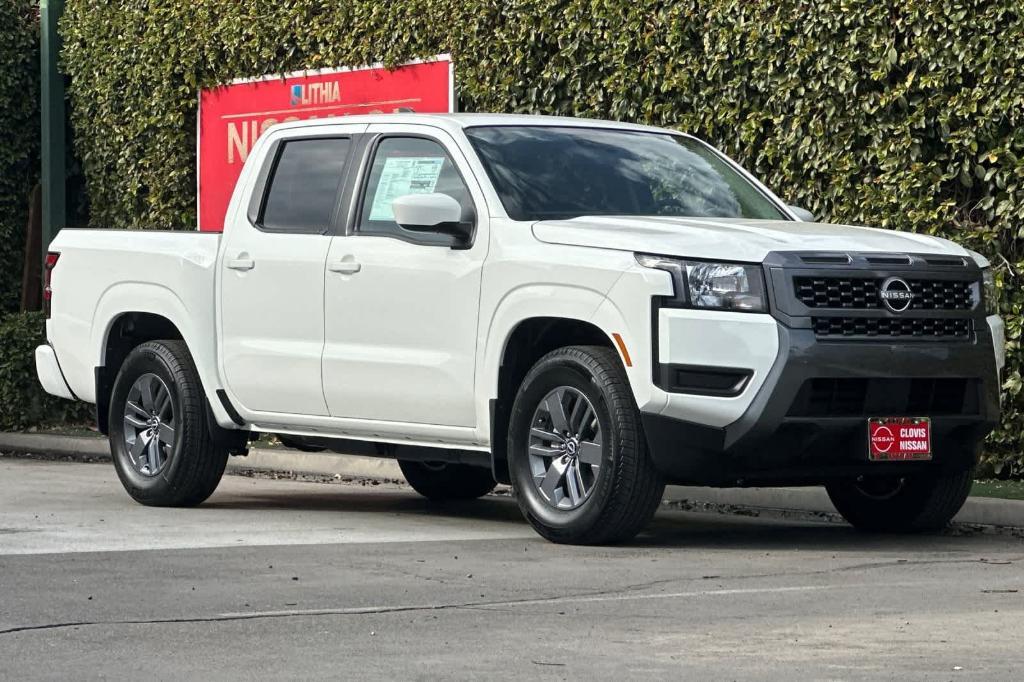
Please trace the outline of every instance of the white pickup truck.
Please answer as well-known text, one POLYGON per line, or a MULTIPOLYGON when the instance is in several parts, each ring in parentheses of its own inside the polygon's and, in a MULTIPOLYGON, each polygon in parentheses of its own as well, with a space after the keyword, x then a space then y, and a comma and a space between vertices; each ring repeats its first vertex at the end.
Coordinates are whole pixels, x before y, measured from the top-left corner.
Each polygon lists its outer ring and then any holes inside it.
POLYGON ((510 482, 523 513, 541 535, 556 542, 601 543, 628 540, 644 527, 660 503, 666 482, 718 486, 825 485, 839 512, 858 528, 880 531, 936 530, 952 519, 968 493, 979 446, 998 418, 1003 338, 986 259, 939 237, 814 222, 807 212, 788 206, 738 165, 700 140, 670 130, 593 120, 491 115, 386 115, 307 121, 276 126, 261 137, 248 159, 227 210, 224 234, 64 229, 51 245, 47 265, 48 343, 35 351, 39 378, 48 393, 95 403, 99 428, 109 436, 117 473, 131 497, 148 505, 196 505, 215 491, 229 454, 243 454, 255 433, 272 432, 293 447, 397 458, 412 487, 432 499, 474 498, 510 482))

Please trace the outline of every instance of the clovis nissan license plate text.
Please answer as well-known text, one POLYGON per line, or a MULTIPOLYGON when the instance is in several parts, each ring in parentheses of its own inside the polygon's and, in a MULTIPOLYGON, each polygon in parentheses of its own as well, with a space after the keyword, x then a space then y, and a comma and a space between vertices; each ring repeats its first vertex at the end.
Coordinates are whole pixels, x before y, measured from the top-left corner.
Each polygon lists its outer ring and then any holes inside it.
POLYGON ((929 418, 897 417, 873 418, 868 420, 869 438, 869 459, 876 461, 930 460, 932 456, 931 437, 931 426, 929 418))

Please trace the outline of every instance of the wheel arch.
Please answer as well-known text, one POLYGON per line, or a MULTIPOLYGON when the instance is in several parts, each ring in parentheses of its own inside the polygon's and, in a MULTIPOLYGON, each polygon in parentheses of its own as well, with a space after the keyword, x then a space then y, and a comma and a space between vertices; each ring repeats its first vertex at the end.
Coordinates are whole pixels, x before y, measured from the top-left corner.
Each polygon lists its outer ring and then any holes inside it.
POLYGON ((522 319, 510 329, 505 336, 490 393, 489 410, 493 475, 498 482, 509 483, 510 479, 508 467, 507 434, 512 404, 520 385, 532 366, 544 355, 559 348, 576 345, 597 345, 615 349, 615 344, 610 334, 593 322, 579 317, 539 315, 522 319))
POLYGON ((114 381, 124 361, 135 347, 144 342, 165 339, 184 340, 182 333, 175 323, 167 317, 156 313, 137 311, 124 311, 112 318, 107 325, 99 351, 99 358, 95 370, 95 391, 97 428, 106 435, 109 428, 109 408, 114 381))
POLYGON ((124 283, 107 290, 98 302, 92 324, 93 336, 92 348, 95 377, 95 399, 97 415, 97 425, 103 433, 107 432, 110 396, 114 381, 123 362, 132 349, 144 342, 165 339, 174 339, 183 341, 191 354, 201 381, 213 419, 211 425, 230 426, 233 421, 217 397, 218 381, 214 363, 216 350, 212 320, 212 311, 191 311, 181 299, 167 287, 146 283, 124 283), (201 320, 210 317, 208 332, 204 334, 198 331, 193 319, 201 320))

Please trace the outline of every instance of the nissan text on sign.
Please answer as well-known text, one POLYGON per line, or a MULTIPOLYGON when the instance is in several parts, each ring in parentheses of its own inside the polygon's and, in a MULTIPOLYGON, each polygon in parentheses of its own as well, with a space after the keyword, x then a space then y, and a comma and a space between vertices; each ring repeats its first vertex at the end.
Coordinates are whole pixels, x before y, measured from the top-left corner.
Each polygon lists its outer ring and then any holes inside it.
POLYGON ((423 113, 446 113, 454 110, 454 88, 453 67, 450 55, 440 55, 428 60, 418 60, 390 69, 378 64, 366 67, 322 70, 235 80, 228 84, 200 91, 197 139, 199 229, 205 231, 221 231, 227 206, 243 165, 257 138, 273 125, 284 122, 358 114, 414 112, 423 113))

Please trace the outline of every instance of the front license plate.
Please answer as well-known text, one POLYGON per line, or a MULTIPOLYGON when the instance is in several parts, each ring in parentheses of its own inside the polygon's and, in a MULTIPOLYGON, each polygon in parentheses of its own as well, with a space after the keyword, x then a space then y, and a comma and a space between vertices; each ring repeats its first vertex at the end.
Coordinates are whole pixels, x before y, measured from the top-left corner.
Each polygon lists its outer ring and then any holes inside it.
POLYGON ((872 418, 868 420, 868 439, 869 459, 873 461, 891 461, 928 460, 932 458, 931 427, 930 418, 891 417, 889 418, 872 418))

